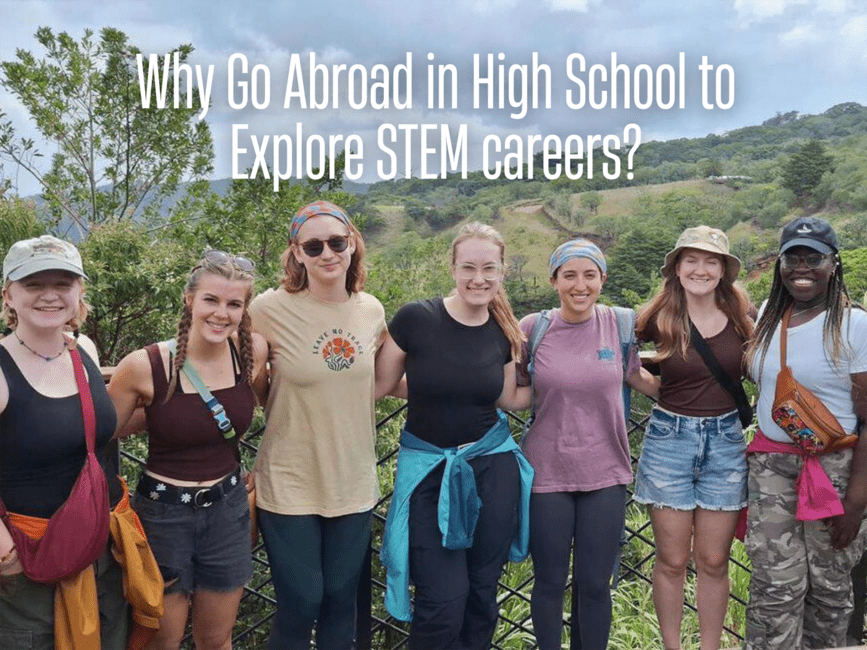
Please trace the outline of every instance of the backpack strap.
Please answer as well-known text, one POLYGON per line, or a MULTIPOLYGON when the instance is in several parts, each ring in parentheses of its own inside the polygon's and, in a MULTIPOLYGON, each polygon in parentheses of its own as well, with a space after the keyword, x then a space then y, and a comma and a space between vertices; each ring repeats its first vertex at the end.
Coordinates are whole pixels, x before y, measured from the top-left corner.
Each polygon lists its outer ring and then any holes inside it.
MULTIPOLYGON (((205 383, 201 378, 189 359, 185 359, 180 371, 182 371, 198 393, 215 420, 218 428, 224 439, 229 440, 233 438, 236 434, 232 424, 227 415, 224 408, 207 387, 205 383)), ((176 351, 177 344, 176 339, 170 339, 167 343, 171 359, 176 351)))
POLYGON ((624 379, 623 388, 623 398, 627 427, 630 421, 631 409, 631 389, 625 381, 626 373, 628 366, 631 349, 636 343, 635 330, 636 315, 633 309, 615 306, 610 308, 616 316, 623 366, 624 379))
POLYGON ((524 440, 535 418, 536 413, 535 408, 535 392, 534 367, 535 355, 541 341, 551 324, 552 310, 549 309, 540 311, 531 331, 528 341, 528 355, 527 372, 531 381, 531 401, 530 414, 524 424, 521 434, 519 444, 523 445, 524 440))
MULTIPOLYGON (((625 380, 632 346, 636 344, 635 329, 636 316, 634 309, 614 306, 610 307, 616 316, 622 359, 624 380, 622 386, 622 392, 627 430, 630 422, 631 408, 631 389, 625 380)), ((617 588, 620 579, 619 570, 622 554, 622 548, 628 541, 626 530, 626 523, 624 519, 619 546, 613 565, 611 575, 611 589, 617 588)))

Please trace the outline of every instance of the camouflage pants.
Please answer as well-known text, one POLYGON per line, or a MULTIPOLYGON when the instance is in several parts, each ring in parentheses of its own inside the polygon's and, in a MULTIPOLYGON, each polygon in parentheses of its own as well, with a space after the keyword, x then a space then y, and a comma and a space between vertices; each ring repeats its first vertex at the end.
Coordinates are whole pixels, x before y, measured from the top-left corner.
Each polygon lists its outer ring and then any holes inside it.
MULTIPOLYGON (((850 571, 860 558, 865 545, 867 526, 862 525, 856 540, 844 550, 836 551, 830 546, 830 535, 822 521, 798 521, 795 516, 797 503, 795 483, 803 462, 797 454, 757 453, 749 455, 749 515, 746 548, 753 565, 746 616, 745 650, 798 650, 802 648, 842 647, 846 645, 846 632, 853 605, 850 571)), ((845 495, 853 450, 848 449, 823 455, 820 459, 839 496, 845 495)))

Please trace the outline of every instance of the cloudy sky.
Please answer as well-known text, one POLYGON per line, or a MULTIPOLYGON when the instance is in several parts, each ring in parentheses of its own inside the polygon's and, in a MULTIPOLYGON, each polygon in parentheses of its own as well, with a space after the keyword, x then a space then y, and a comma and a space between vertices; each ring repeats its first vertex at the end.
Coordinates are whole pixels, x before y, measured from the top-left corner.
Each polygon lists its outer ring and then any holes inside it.
MULTIPOLYGON (((819 113, 838 103, 852 101, 867 105, 867 9, 861 0, 710 0, 706 2, 618 0, 466 0, 462 2, 393 0, 269 1, 56 1, 0 0, 0 60, 10 60, 18 47, 38 52, 32 35, 42 25, 79 37, 85 28, 117 27, 145 53, 165 53, 186 42, 196 47, 189 63, 214 68, 208 121, 215 137, 215 178, 231 176, 234 156, 241 171, 253 162, 251 135, 288 135, 293 142, 300 122, 303 143, 312 135, 356 135, 363 146, 361 181, 378 181, 377 159, 389 160, 376 135, 382 124, 393 124, 397 138, 384 142, 395 154, 397 177, 406 174, 402 125, 449 125, 451 138, 466 124, 468 168, 480 168, 484 137, 518 135, 525 144, 529 135, 568 137, 613 134, 623 139, 625 125, 638 124, 643 140, 702 136, 762 122, 780 112, 819 113), (487 75, 487 55, 517 82, 527 66, 527 102, 533 102, 533 55, 550 69, 550 108, 545 105, 546 74, 538 75, 539 108, 523 108, 520 84, 504 88, 504 108, 499 107, 499 84, 494 84, 494 107, 488 107, 486 86, 479 85, 481 106, 474 108, 474 55, 481 55, 480 74, 487 75), (270 71, 270 104, 264 108, 231 109, 229 101, 228 62, 233 53, 246 56, 249 70, 260 63, 270 71), (333 65, 355 66, 355 109, 349 106, 347 71, 338 78, 338 108, 310 108, 308 68, 311 53, 333 73, 333 65), (402 76, 397 100, 412 105, 398 109, 389 91, 389 108, 373 108, 374 97, 382 104, 382 91, 362 97, 362 82, 382 81, 382 64, 394 84, 395 66, 406 63, 408 52, 412 57, 412 95, 405 97, 406 78, 402 76), (445 109, 428 109, 428 65, 453 65, 457 73, 456 109, 447 93, 445 109), (297 54, 308 107, 302 109, 298 95, 286 109, 284 99, 293 54, 297 54), (626 109, 621 73, 616 107, 612 107, 610 72, 613 56, 628 67, 632 88, 626 109), (247 124, 236 145, 249 153, 233 155, 232 125, 247 124), (704 56, 710 67, 705 99, 699 67, 704 56), (590 68, 597 64, 595 95, 589 93, 590 68), (582 84, 587 91, 583 105, 569 107, 567 92, 578 105, 582 84), (636 76, 643 86, 638 98, 634 96, 636 76), (682 52, 685 74, 679 73, 682 52), (682 82, 684 108, 679 106, 682 82)), ((439 172, 441 128, 429 130, 427 172, 439 172)), ((0 88, 0 106, 18 127, 26 130, 26 113, 0 88)), ((23 195, 36 189, 23 173, 6 163, 1 175, 14 181, 23 195)), ((409 169, 417 176, 422 171, 418 129, 413 132, 409 169)), ((274 148, 263 149, 270 163, 274 148)), ((245 80, 237 63, 237 80, 245 80)))

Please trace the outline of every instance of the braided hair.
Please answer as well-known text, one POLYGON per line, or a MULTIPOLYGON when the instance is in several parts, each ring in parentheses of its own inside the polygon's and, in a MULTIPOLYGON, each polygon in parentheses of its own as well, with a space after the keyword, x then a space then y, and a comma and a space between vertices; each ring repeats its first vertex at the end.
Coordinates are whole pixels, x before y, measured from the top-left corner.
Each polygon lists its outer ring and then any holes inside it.
POLYGON ((197 291, 201 277, 207 273, 219 276, 231 281, 240 280, 248 283, 248 288, 244 303, 243 313, 238 329, 239 353, 241 368, 241 377, 248 385, 252 385, 253 377, 253 345, 251 331, 251 321, 248 311, 253 291, 253 272, 240 270, 230 259, 225 262, 219 263, 203 258, 190 273, 184 292, 184 303, 176 334, 176 350, 172 364, 172 370, 165 400, 169 400, 176 390, 179 373, 186 359, 187 348, 192 322, 192 310, 187 298, 192 296, 197 291))

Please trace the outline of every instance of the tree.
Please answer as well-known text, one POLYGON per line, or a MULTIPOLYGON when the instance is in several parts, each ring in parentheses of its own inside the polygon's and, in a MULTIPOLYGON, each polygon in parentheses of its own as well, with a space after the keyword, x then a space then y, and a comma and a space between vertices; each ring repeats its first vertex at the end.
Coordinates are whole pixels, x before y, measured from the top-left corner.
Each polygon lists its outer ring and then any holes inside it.
POLYGON ((39 222, 33 202, 23 200, 16 196, 6 197, 0 188, 0 253, 4 253, 17 241, 39 236, 43 233, 42 226, 39 222))
POLYGON ((603 201, 603 196, 601 193, 594 191, 586 192, 581 195, 581 202, 582 206, 589 210, 590 213, 598 213, 598 208, 603 201))
POLYGON ((793 154, 782 170, 782 186, 794 192, 797 197, 802 199, 810 195, 818 185, 824 173, 831 170, 833 157, 826 153, 824 145, 819 140, 810 140, 802 145, 797 153, 793 154))
MULTIPOLYGON (((114 28, 103 28, 97 41, 92 31, 87 29, 79 42, 65 32, 55 34, 49 27, 41 27, 34 36, 44 50, 43 59, 19 48, 15 60, 0 62, 0 84, 21 102, 41 136, 53 146, 49 170, 42 167, 43 155, 34 140, 23 136, 0 110, 0 159, 9 160, 39 181, 44 199, 55 226, 74 225, 82 238, 93 224, 132 217, 150 199, 150 209, 156 212, 162 200, 176 191, 181 181, 202 179, 212 170, 213 146, 207 123, 195 119, 201 107, 197 92, 193 93, 191 109, 186 107, 186 92, 180 92, 180 108, 142 108, 135 59, 140 50, 129 43, 126 34, 114 28)), ((193 49, 188 43, 178 46, 179 62, 185 62, 193 49)), ((173 77, 170 66, 167 95, 173 96, 173 77)))

